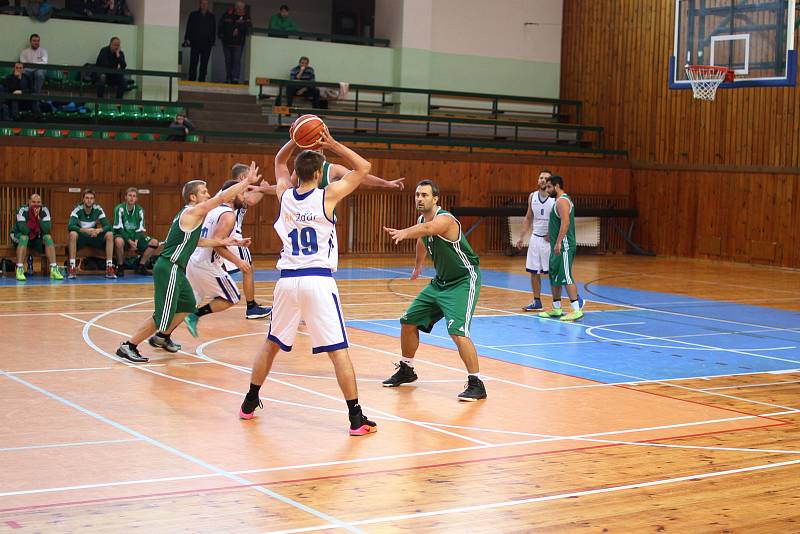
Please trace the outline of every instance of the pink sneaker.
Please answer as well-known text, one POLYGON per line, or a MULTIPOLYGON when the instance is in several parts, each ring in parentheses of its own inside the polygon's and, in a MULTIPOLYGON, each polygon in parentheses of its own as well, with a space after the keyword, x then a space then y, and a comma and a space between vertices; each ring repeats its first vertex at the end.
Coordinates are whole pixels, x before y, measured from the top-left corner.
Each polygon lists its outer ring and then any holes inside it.
POLYGON ((349 429, 349 434, 352 436, 361 436, 377 432, 377 427, 376 423, 366 418, 367 417, 360 413, 356 416, 351 418, 351 425, 349 429))
POLYGON ((248 401, 246 397, 240 408, 239 414, 239 418, 245 420, 249 420, 255 418, 255 411, 258 407, 263 409, 263 405, 259 398, 256 402, 248 401))

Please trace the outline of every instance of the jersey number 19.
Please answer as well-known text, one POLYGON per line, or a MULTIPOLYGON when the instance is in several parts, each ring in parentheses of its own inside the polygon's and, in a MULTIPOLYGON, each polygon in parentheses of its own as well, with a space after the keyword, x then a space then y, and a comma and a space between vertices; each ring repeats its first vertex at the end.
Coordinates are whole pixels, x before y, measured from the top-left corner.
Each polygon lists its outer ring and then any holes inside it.
POLYGON ((304 227, 299 233, 297 229, 292 230, 288 235, 292 242, 292 256, 298 256, 302 252, 303 255, 312 255, 318 252, 319 249, 317 239, 317 235, 313 227, 304 227))

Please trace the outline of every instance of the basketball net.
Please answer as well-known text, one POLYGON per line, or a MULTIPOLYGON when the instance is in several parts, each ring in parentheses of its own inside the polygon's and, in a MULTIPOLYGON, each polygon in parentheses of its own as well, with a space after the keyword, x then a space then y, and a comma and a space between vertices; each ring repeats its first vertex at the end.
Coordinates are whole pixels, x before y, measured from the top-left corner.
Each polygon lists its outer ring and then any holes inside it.
POLYGON ((693 91, 693 95, 695 99, 710 101, 714 100, 718 88, 723 81, 733 81, 733 71, 723 67, 704 65, 685 65, 685 71, 693 91))

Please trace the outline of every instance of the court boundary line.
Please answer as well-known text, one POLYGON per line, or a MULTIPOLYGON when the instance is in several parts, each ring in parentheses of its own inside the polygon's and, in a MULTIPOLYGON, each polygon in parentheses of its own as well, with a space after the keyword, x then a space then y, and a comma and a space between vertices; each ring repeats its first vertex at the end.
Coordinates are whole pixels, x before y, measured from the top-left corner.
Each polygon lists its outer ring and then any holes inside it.
POLYGON ((12 452, 26 450, 75 447, 80 446, 100 445, 124 443, 139 442, 143 440, 137 438, 131 438, 127 439, 122 439, 102 440, 75 442, 69 442, 49 444, 32 445, 12 447, 0 448, 0 453, 5 452, 12 452))
MULTIPOLYGON (((7 374, 4 370, 0 369, 0 376, 5 376, 18 383, 98 421, 137 438, 164 451, 196 465, 240 484, 247 484, 252 483, 244 478, 169 445, 91 410, 79 404, 16 376, 7 374)), ((256 491, 283 503, 333 524, 352 532, 363 533, 363 531, 343 521, 267 488, 258 485, 251 488, 256 491)))

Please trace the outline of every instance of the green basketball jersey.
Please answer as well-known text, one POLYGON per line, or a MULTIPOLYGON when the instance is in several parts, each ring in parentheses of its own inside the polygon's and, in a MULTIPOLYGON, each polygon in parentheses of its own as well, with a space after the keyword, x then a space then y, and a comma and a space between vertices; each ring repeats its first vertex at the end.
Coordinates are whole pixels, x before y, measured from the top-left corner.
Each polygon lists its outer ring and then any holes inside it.
POLYGON ((184 206, 176 215, 171 225, 162 251, 160 257, 165 258, 185 270, 190 257, 197 247, 199 240, 201 236, 202 222, 195 228, 188 232, 183 231, 180 227, 180 218, 182 214, 188 206, 184 206))
POLYGON ((333 165, 326 161, 323 163, 321 177, 318 188, 322 189, 331 183, 330 173, 333 165))
MULTIPOLYGON (((459 225, 459 238, 455 241, 450 241, 440 236, 422 236, 423 243, 432 259, 436 273, 433 283, 440 287, 444 287, 469 276, 475 276, 479 263, 479 259, 470 246, 460 227, 460 222, 456 220, 459 225)), ((453 217, 450 213, 440 207, 435 216, 443 215, 453 217)), ((424 222, 424 217, 420 215, 419 222, 424 222)))
POLYGON ((558 202, 562 199, 566 199, 569 204, 569 224, 568 229, 562 244, 562 253, 576 248, 575 234, 574 205, 570 198, 567 194, 563 194, 556 202, 550 214, 548 230, 551 249, 555 247, 559 233, 561 224, 561 219, 557 211, 558 202))
POLYGON ((69 231, 79 231, 83 228, 95 228, 99 223, 106 232, 112 229, 106 217, 104 210, 98 204, 94 204, 88 214, 84 207, 83 203, 77 205, 71 213, 68 225, 69 231))
POLYGON ((132 209, 129 209, 127 203, 119 203, 114 210, 114 220, 113 229, 115 234, 126 239, 137 239, 137 234, 145 232, 143 208, 139 205, 135 204, 132 209))

